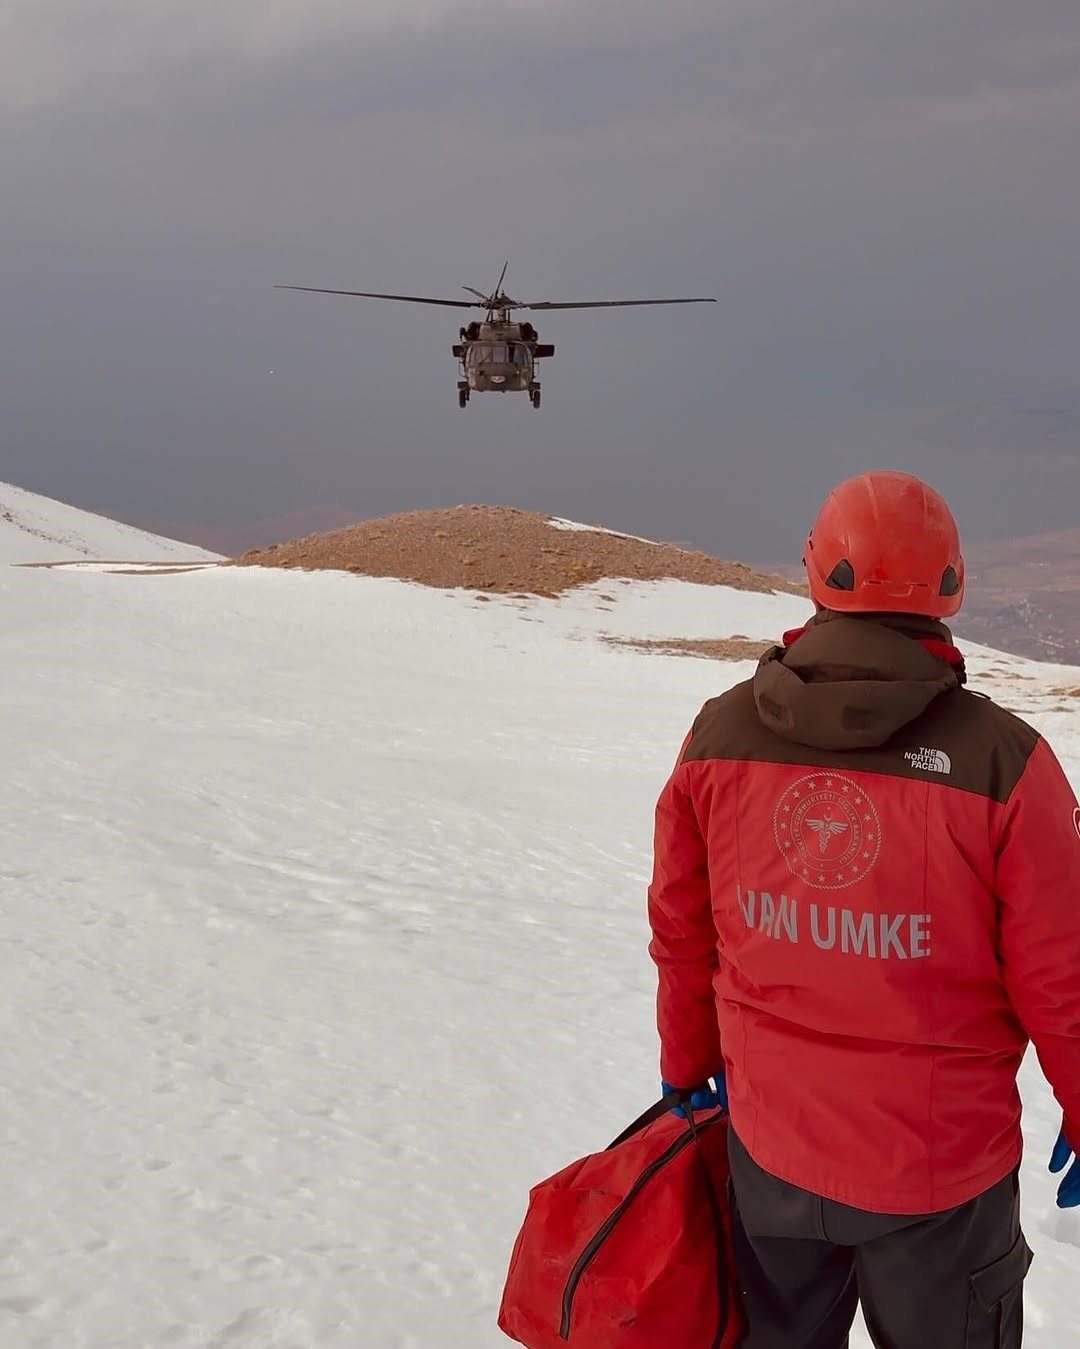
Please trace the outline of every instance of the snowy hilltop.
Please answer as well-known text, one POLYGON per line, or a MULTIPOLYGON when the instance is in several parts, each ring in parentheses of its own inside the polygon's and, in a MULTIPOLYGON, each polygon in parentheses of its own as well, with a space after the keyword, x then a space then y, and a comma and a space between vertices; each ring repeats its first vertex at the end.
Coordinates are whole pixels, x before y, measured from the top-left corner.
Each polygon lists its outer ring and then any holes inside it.
POLYGON ((116 521, 88 513, 0 481, 0 564, 31 563, 76 559, 147 562, 209 560, 215 555, 191 545, 149 534, 116 521))
MULTIPOLYGON (((754 662, 676 655, 680 642, 765 643, 806 619, 803 595, 676 580, 596 579, 558 596, 442 588, 344 572, 195 565, 210 555, 0 487, 0 563, 61 561, 57 568, 0 565, 0 633, 5 761, 0 793, 3 924, 0 930, 0 1087, 5 1148, 3 1230, 0 1234, 0 1342, 4 1349, 421 1349, 496 1349, 496 1303, 529 1186, 582 1153, 601 1147, 657 1095, 657 1047, 645 908, 655 799, 701 702, 751 673, 754 662), (158 576, 88 565, 91 559, 192 563, 158 576)), ((1080 1214, 1057 1212, 1046 1164, 1060 1117, 1033 1060, 1020 1081, 1026 1104, 1025 1227, 1036 1257, 1026 1288, 1031 1349, 1067 1349, 1080 1323, 1080 1214)), ((1046 731, 1080 787, 1079 672, 968 647, 971 681, 1046 731)))

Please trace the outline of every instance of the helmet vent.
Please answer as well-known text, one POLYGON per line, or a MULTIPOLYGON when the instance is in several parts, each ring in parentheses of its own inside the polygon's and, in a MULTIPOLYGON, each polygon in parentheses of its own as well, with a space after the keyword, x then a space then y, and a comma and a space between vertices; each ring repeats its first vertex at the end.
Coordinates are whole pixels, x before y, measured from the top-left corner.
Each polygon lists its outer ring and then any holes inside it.
POLYGON ((939 592, 940 596, 954 596, 959 593, 960 586, 958 577, 955 568, 949 564, 943 573, 940 585, 939 592))
POLYGON ((855 591, 855 573, 851 564, 847 559, 842 559, 833 568, 826 581, 826 585, 832 589, 844 591, 855 591))

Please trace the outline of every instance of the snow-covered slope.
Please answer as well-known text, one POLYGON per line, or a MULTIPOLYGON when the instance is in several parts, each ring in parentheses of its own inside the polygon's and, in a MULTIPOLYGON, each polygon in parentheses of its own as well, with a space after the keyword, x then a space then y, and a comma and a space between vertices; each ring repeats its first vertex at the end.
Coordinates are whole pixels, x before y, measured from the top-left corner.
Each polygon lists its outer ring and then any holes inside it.
MULTIPOLYGON (((529 1184, 610 1138, 655 1096, 657 1051, 644 908, 654 799, 699 704, 752 668, 612 648, 596 636, 772 636, 805 616, 803 600, 679 585, 607 583, 563 601, 491 599, 339 574, 209 568, 165 576, 0 568, 0 661, 6 771, 1 775, 0 1130, 5 1166, 0 1232, 0 1341, 5 1349, 496 1349, 496 1304, 529 1184)), ((1068 1349, 1080 1323, 1080 1215, 1057 1213, 1045 1164, 1059 1119, 1034 1061, 1026 1066, 1025 1226, 1037 1256, 1028 1287, 1030 1349, 1068 1349)), ((1080 674, 978 652, 973 684, 996 691, 1046 729, 1080 782, 1079 703, 1055 692, 1080 674)))
POLYGON ((44 562, 81 558, 117 561, 187 561, 210 560, 216 556, 195 546, 149 534, 113 520, 86 512, 0 481, 0 564, 44 562))

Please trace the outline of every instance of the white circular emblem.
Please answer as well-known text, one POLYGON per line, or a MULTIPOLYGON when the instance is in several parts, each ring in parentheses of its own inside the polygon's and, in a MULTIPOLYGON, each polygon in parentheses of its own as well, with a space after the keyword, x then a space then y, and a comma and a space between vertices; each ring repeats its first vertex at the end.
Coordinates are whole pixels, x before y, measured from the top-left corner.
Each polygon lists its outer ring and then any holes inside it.
POLYGON ((836 773, 818 773, 800 778, 779 799, 774 818, 774 832, 777 846, 793 874, 815 889, 843 889, 860 881, 877 862, 881 844, 880 822, 875 806, 861 786, 846 776, 836 773))

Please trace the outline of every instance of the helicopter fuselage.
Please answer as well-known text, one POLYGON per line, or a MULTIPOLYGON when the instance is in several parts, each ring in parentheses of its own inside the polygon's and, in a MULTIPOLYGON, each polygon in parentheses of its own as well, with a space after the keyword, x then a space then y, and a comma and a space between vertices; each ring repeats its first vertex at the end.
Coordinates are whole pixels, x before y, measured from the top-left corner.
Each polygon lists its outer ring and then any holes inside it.
POLYGON ((537 406, 539 399, 539 386, 537 378, 537 361, 540 356, 547 357, 554 355, 554 346, 540 346, 537 332, 531 323, 511 321, 508 315, 498 315, 483 321, 476 321, 460 330, 461 341, 453 347, 453 353, 462 364, 458 391, 464 396, 461 403, 468 402, 468 392, 527 392, 537 406))
POLYGON ((523 324, 514 322, 486 322, 479 324, 479 335, 470 341, 466 336, 462 358, 463 371, 470 388, 477 391, 525 391, 533 381, 534 360, 531 344, 522 333, 523 324))

